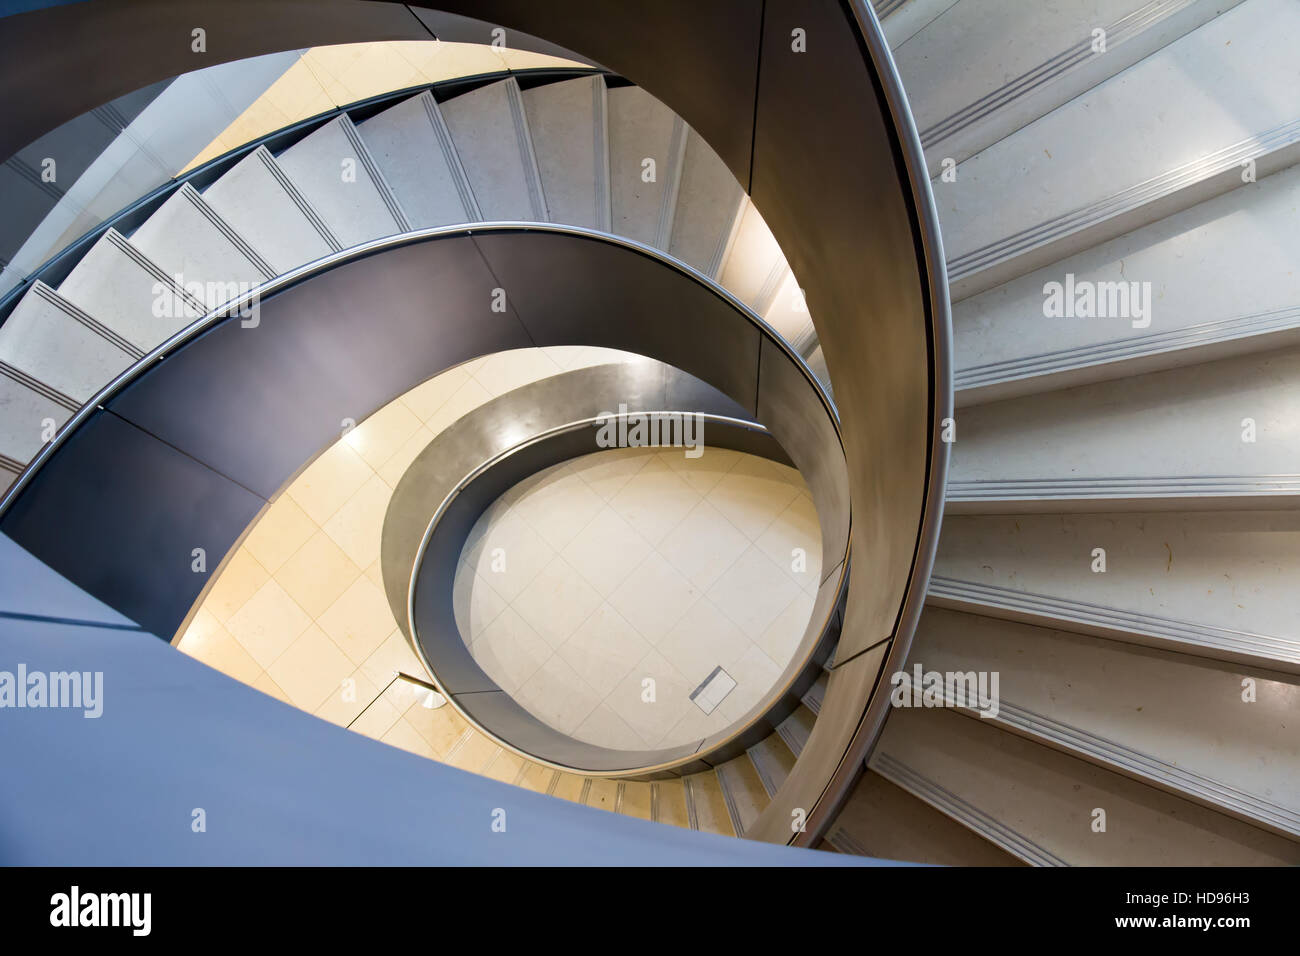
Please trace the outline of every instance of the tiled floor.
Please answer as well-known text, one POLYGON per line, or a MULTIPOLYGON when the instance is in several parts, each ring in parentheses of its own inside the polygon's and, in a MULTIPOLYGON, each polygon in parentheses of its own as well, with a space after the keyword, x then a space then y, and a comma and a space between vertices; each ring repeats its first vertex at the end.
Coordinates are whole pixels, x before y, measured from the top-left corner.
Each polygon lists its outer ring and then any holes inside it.
POLYGON ((185 167, 190 169, 261 136, 333 108, 347 105, 379 94, 448 79, 507 70, 554 66, 582 66, 569 60, 525 51, 491 47, 492 36, 486 36, 481 44, 432 41, 391 41, 333 45, 304 50, 298 61, 224 131, 185 167))
POLYGON ((264 513, 214 581, 178 645, 181 650, 279 699, 344 725, 356 719, 400 671, 425 680, 428 676, 402 636, 382 591, 378 560, 383 517, 394 487, 411 461, 442 429, 482 403, 528 382, 572 368, 632 358, 621 352, 574 347, 499 353, 464 364, 422 384, 363 421, 307 468, 264 513))
POLYGON ((794 652, 808 622, 819 577, 821 537, 812 501, 796 470, 760 458, 708 446, 693 460, 680 449, 611 449, 553 467, 512 488, 488 510, 469 535, 455 583, 457 622, 475 658, 492 678, 540 720, 583 741, 621 749, 647 749, 680 745, 721 730, 743 716, 772 686, 794 652), (692 692, 720 665, 738 684, 709 715, 689 699, 692 692))

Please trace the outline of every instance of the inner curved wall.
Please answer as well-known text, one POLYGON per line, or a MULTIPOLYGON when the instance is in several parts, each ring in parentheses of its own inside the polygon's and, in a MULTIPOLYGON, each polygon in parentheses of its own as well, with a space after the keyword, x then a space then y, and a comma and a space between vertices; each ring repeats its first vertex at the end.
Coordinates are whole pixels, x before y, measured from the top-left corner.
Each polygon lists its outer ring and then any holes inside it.
MULTIPOLYGON (((763 8, 736 0, 702 9, 696 4, 668 3, 638 11, 638 35, 648 32, 678 37, 673 57, 631 38, 620 43, 619 12, 562 2, 539 7, 503 1, 477 4, 442 3, 443 8, 494 19, 592 51, 672 105, 712 143, 750 190, 807 288, 840 402, 854 428, 848 448, 855 512, 870 523, 855 534, 859 560, 870 561, 874 580, 853 589, 845 634, 852 657, 837 668, 827 700, 829 720, 819 721, 807 752, 768 815, 786 831, 790 808, 835 804, 859 770, 859 762, 879 726, 880 707, 863 717, 860 705, 871 693, 882 661, 905 655, 932 557, 946 456, 935 426, 952 404, 947 360, 947 305, 941 249, 916 140, 887 51, 864 3, 768 1, 763 8), (827 40, 816 57, 790 58, 789 39, 795 29, 827 40), (825 151, 823 134, 832 129, 838 148, 825 151), (830 86, 842 94, 828 101, 817 92, 830 86), (890 462, 872 459, 888 447, 890 462), (757 83, 760 46, 763 84, 757 83), (881 183, 903 186, 897 195, 881 183)), ((380 29, 358 3, 351 10, 363 31, 380 29)), ((36 80, 32 103, 42 102, 40 75, 22 76, 15 87, 36 80)), ((756 836, 791 840, 766 826, 756 836)), ((52 57, 51 70, 65 67, 52 57)))
MULTIPOLYGON (((426 681, 432 678, 411 648, 384 593, 381 551, 384 520, 394 489, 417 454, 462 415, 529 382, 576 368, 640 360, 629 353, 584 347, 515 350, 472 359, 415 386, 343 434, 292 481, 254 523, 221 568, 185 625, 172 638, 178 649, 278 699, 346 727, 356 721, 398 673, 426 681)), ((379 708, 357 728, 390 742, 409 740, 409 730, 379 708)))
MULTIPOLYGON (((606 366, 567 373, 525 386, 465 416, 419 454, 397 486, 384 523, 383 567, 390 603, 399 622, 410 619, 412 642, 440 689, 471 722, 524 755, 561 767, 604 775, 688 772, 735 755, 768 734, 797 704, 816 678, 838 631, 835 610, 844 586, 845 538, 823 542, 813 605, 796 653, 768 690, 743 717, 716 732, 674 748, 614 750, 579 743, 529 714, 468 654, 454 616, 456 563, 476 521, 498 495, 545 467, 600 450, 600 432, 594 425, 616 405, 636 410, 678 409, 704 413, 707 447, 752 452, 787 465, 792 459, 768 431, 752 423, 752 413, 707 384, 661 363, 648 361, 643 365, 606 366)), ((815 510, 835 524, 848 518, 841 511, 842 460, 833 454, 803 460, 815 510)), ((822 407, 821 425, 835 428, 810 377, 790 398, 789 408, 822 407)))
MULTIPOLYGON (((500 652, 503 641, 540 631, 557 644, 556 664, 585 668, 563 699, 566 713, 615 737, 596 744, 650 752, 663 731, 676 729, 690 737, 687 758, 704 738, 736 734, 786 672, 806 669, 792 658, 821 635, 811 618, 821 581, 816 511, 799 474, 784 464, 731 451, 713 425, 696 459, 679 449, 624 449, 639 459, 589 471, 589 494, 604 517, 625 524, 614 533, 583 508, 566 508, 551 495, 511 516, 533 541, 513 532, 502 549, 510 564, 482 571, 503 592, 519 584, 508 607, 458 593, 446 601, 481 621, 462 630, 500 652), (622 666, 628 683, 595 698, 589 665, 610 664, 595 642, 629 635, 642 649, 622 666), (685 698, 713 666, 725 666, 739 684, 710 715, 685 698), (586 608, 552 579, 556 570, 578 568, 597 604, 586 608), (644 675, 653 673, 659 692, 649 708, 641 695, 644 675), (651 539, 662 545, 663 554, 632 554, 638 544, 651 553, 651 539), (590 621, 571 620, 576 610, 591 611, 590 621), (681 719, 684 707, 700 713, 695 721, 681 719), (585 697, 590 705, 581 715, 572 711, 585 697)), ((395 583, 399 592, 411 569, 381 553, 387 533, 421 515, 399 506, 393 492, 411 475, 411 461, 438 452, 438 433, 459 434, 474 426, 476 405, 530 406, 537 390, 574 377, 576 388, 635 393, 638 384, 664 374, 657 362, 609 350, 559 347, 501 353, 464 364, 408 392, 342 436, 284 491, 232 555, 176 643, 181 650, 283 701, 436 760, 446 749, 425 750, 464 721, 452 715, 411 714, 409 693, 444 680, 411 652, 381 588, 395 583), (574 369, 614 362, 582 373, 574 369)), ((696 383, 675 385, 678 401, 698 391, 702 401, 726 409, 727 402, 696 383)), ((537 474, 505 494, 511 508, 524 493, 548 484, 537 474)), ((546 685, 546 662, 536 660, 534 690, 546 685)), ((525 703, 547 703, 518 695, 518 687, 497 678, 504 689, 525 703)), ((510 727, 492 725, 505 744, 516 739, 510 727)), ((512 668, 530 661, 513 647, 512 668)), ((583 741, 576 724, 556 728, 583 741)), ((490 543, 472 533, 466 550, 490 543)), ((490 524, 503 513, 496 507, 478 525, 490 524)), ((581 766, 592 754, 573 752, 581 766)))
MULTIPOLYGON (((5 532, 73 580, 160 634, 171 634, 186 617, 206 578, 176 559, 178 535, 208 555, 225 555, 267 501, 338 435, 341 422, 361 420, 417 382, 473 357, 514 347, 575 344, 639 351, 711 383, 770 427, 795 460, 839 455, 839 438, 825 408, 808 422, 806 404, 778 404, 759 415, 759 394, 810 381, 787 352, 724 297, 650 254, 623 244, 556 229, 530 228, 380 240, 369 251, 263 298, 257 328, 225 320, 168 356, 86 419, 41 468, 41 494, 19 493, 2 521, 5 532), (509 290, 507 311, 496 311, 497 289, 509 290), (71 527, 76 534, 51 534, 51 529, 71 527)), ((844 503, 821 517, 829 541, 847 541, 847 498, 841 469, 824 469, 826 500, 844 503)))

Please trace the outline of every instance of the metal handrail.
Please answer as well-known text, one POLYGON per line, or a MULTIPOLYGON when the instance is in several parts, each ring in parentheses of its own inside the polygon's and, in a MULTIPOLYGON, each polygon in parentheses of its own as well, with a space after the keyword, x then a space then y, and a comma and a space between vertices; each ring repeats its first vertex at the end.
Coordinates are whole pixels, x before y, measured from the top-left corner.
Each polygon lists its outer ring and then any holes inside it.
MULTIPOLYGON (((928 335, 934 376, 931 413, 931 435, 921 521, 904 599, 893 632, 874 645, 891 642, 853 737, 834 776, 827 783, 818 802, 838 806, 846 798, 877 741, 889 709, 889 695, 880 692, 879 679, 904 667, 925 602, 929 573, 937 553, 949 463, 949 445, 942 439, 944 419, 953 416, 951 304, 939 221, 920 137, 895 63, 876 14, 868 0, 848 0, 857 31, 878 78, 897 138, 894 144, 906 167, 928 281, 928 335)), ((816 833, 795 834, 795 845, 813 845, 831 821, 825 820, 816 833)))
POLYGON ((93 413, 156 364, 203 333, 267 297, 353 261, 382 252, 427 241, 485 233, 509 232, 558 234, 593 239, 638 252, 695 280, 727 303, 784 353, 813 388, 842 444, 842 434, 836 409, 822 384, 797 352, 764 320, 723 287, 688 264, 639 241, 582 226, 522 221, 493 221, 426 228, 375 239, 310 262, 259 285, 224 304, 169 337, 106 384, 65 423, 52 440, 41 449, 0 499, 1 518, 43 465, 93 413))
MULTIPOLYGON (((426 526, 410 574, 406 602, 409 643, 432 679, 438 691, 471 726, 505 749, 527 760, 549 768, 590 777, 632 777, 675 770, 706 759, 709 755, 725 748, 763 720, 807 670, 834 621, 847 582, 850 544, 847 540, 844 554, 839 558, 835 600, 831 601, 813 639, 804 639, 804 651, 794 669, 787 663, 788 680, 772 686, 750 710, 756 716, 732 725, 728 734, 705 751, 696 750, 677 758, 659 763, 603 771, 561 764, 520 748, 479 721, 458 703, 454 694, 444 687, 418 636, 415 605, 417 582, 427 549, 441 520, 449 507, 470 484, 509 458, 538 443, 597 424, 603 417, 595 416, 552 427, 527 438, 487 459, 460 478, 439 504, 426 526)), ((766 434, 771 432, 759 423, 715 414, 665 410, 661 411, 640 410, 635 414, 668 415, 676 413, 698 414, 705 420, 766 434)), ((485 679, 495 685, 495 681, 485 674, 485 679)), ((592 749, 610 749, 591 744, 592 749)), ((830 574, 820 585, 830 580, 830 574)))
MULTIPOLYGON (((934 202, 919 138, 891 53, 885 43, 876 15, 863 0, 844 0, 842 7, 847 16, 846 25, 861 49, 863 63, 882 97, 891 149, 905 184, 906 204, 915 224, 913 230, 924 287, 930 380, 930 434, 925 463, 925 488, 913 556, 899 613, 889 634, 873 646, 892 640, 890 650, 877 675, 876 682, 905 656, 924 599, 925 583, 936 550, 948 462, 948 449, 940 438, 942 420, 952 414, 951 326, 947 276, 934 202)), ((827 779, 808 815, 809 827, 787 841, 813 845, 824 832, 834 810, 841 805, 884 721, 887 702, 877 686, 867 691, 858 725, 831 778, 827 779)), ((535 224, 507 224, 514 228, 536 228, 535 224)), ((812 229, 815 224, 799 220, 797 226, 812 229)), ((13 494, 0 503, 1 513, 13 494)), ((779 336, 774 340, 789 351, 779 336)), ((810 375, 800 358, 797 363, 810 375)), ((48 448, 40 453, 48 459, 48 448)))

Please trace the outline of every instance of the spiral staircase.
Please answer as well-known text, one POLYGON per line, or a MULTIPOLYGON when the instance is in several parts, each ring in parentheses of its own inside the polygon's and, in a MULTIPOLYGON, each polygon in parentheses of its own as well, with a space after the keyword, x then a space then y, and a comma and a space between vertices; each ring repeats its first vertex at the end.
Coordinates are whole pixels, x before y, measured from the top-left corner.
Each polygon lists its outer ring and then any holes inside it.
POLYGON ((58 428, 114 377, 200 317, 246 291, 330 254, 411 230, 486 222, 552 223, 590 228, 651 246, 703 273, 765 319, 817 365, 816 335, 779 248, 755 207, 709 145, 644 90, 624 84, 609 88, 602 74, 556 78, 555 71, 539 71, 524 91, 516 77, 489 81, 438 103, 430 89, 403 98, 356 122, 348 112, 296 131, 297 141, 273 155, 265 144, 213 163, 186 180, 126 236, 110 225, 55 288, 36 278, 14 306, 0 333, 6 425, 1 463, 16 477, 47 441, 29 424, 49 419, 58 428), (662 158, 662 168, 643 168, 642 157, 662 158))
MULTIPOLYGON (((853 568, 847 606, 828 596, 823 663, 740 752, 664 775, 589 773, 529 758, 450 707, 420 710, 429 689, 416 674, 395 681, 385 698, 431 725, 442 762, 549 796, 683 828, 837 851, 840 855, 963 865, 1262 865, 1300 863, 1300 744, 1294 732, 1300 653, 1287 585, 1300 553, 1288 397, 1300 372, 1295 269, 1300 97, 1293 52, 1300 11, 1285 0, 1109 0, 1026 9, 1014 0, 877 0, 874 19, 862 5, 767 3, 767 68, 798 29, 813 50, 853 16, 878 66, 887 41, 907 98, 901 118, 887 82, 872 88, 882 115, 894 115, 900 146, 882 168, 913 163, 910 229, 919 261, 942 248, 951 297, 953 409, 944 400, 942 335, 925 340, 940 372, 924 413, 887 377, 891 347, 906 380, 916 343, 894 340, 878 319, 909 311, 941 320, 946 301, 880 295, 850 332, 862 302, 832 287, 843 266, 869 256, 804 231, 791 243, 800 197, 782 195, 759 160, 775 135, 758 122, 749 181, 741 185, 734 146, 672 112, 673 82, 653 94, 602 68, 529 71, 402 92, 316 118, 211 162, 105 229, 80 257, 26 283, 0 328, 0 468, 12 475, 6 532, 31 551, 45 513, 22 510, 78 429, 154 362, 164 367, 248 289, 288 290, 323 260, 379 260, 400 236, 554 227, 652 253, 761 320, 837 402, 853 499, 853 568), (891 673, 912 670, 998 674, 996 714, 950 699, 931 707, 887 706, 891 673), (876 514, 925 502, 918 479, 944 481, 944 518, 922 611, 899 553, 926 574, 925 504, 904 549, 890 552, 876 514), (918 439, 899 435, 922 419, 933 429, 927 466, 896 477, 911 490, 906 500, 860 469, 863 455, 917 461, 918 439), (1101 291, 1062 316, 1044 310, 1051 285, 1101 291), (926 232, 923 174, 928 175, 943 242, 926 232), (891 624, 865 638, 872 590, 891 624), (791 809, 816 821, 809 831, 790 826, 791 809), (895 388, 898 420, 877 411, 895 388)), ((586 27, 533 28, 523 13, 520 28, 581 49, 586 27)), ((800 156, 835 150, 812 141, 800 156)))
MULTIPOLYGON (((576 77, 549 70, 481 82, 466 92, 461 80, 441 103, 430 89, 357 111, 310 124, 274 156, 265 144, 209 165, 174 190, 127 236, 110 226, 55 288, 35 279, 0 330, 8 434, 4 461, 18 474, 43 446, 35 421, 60 426, 126 368, 229 299, 332 253, 415 230, 494 222, 545 223, 591 229, 650 246, 714 280, 819 364, 815 332, 780 249, 739 184, 700 136, 644 90, 586 71, 576 77), (646 156, 659 162, 647 173, 646 156)), ((420 718, 431 739, 445 739, 447 764, 500 777, 554 796, 710 832, 743 835, 785 779, 812 727, 826 682, 824 672, 766 738, 713 769, 658 782, 576 774, 522 760, 464 721, 452 708, 424 714, 414 710, 422 671, 388 687, 385 700, 420 718)))
POLYGON ((1297 862, 1296 617, 1282 583, 1294 566, 1294 447, 1287 437, 1293 362, 1288 338, 1295 293, 1294 132, 1299 100, 1276 96, 1275 78, 1296 73, 1285 49, 1300 28, 1295 5, 1249 0, 1244 3, 1068 4, 1027 11, 1012 3, 892 3, 884 20, 934 178, 954 303, 956 430, 941 543, 908 667, 1000 672, 1001 709, 993 718, 965 709, 898 709, 892 714, 857 793, 828 839, 841 850, 975 864, 997 855, 1035 865, 1232 865, 1297 862), (1148 316, 1046 317, 1048 283, 1141 281, 1153 290, 1148 316), (957 821, 985 842, 935 837, 944 818, 957 821), (1254 442, 1242 439, 1247 417, 1261 429, 1254 442), (1097 27, 1109 37, 1104 53, 1093 47, 1097 27), (901 790, 925 803, 904 809, 901 790), (908 855, 898 829, 919 848, 908 855))

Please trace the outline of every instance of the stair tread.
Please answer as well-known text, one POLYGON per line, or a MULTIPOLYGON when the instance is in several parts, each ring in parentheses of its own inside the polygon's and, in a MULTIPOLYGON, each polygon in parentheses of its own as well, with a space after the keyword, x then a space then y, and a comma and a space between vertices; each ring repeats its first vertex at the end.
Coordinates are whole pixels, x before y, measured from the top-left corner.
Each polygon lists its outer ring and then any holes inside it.
POLYGON ((797 757, 806 744, 816 720, 816 715, 806 705, 802 704, 778 726, 777 732, 787 744, 789 748, 797 757))
POLYGON ((736 218, 743 207, 744 191, 725 164, 697 132, 688 130, 686 145, 669 249, 669 253, 711 278, 719 273, 736 218))
POLYGON ((774 796, 783 784, 795 762, 796 757, 780 735, 774 733, 749 749, 748 754, 754 764, 764 788, 769 797, 774 796))
POLYGON ((894 709, 869 764, 872 769, 966 824, 1021 858, 1039 865, 1275 865, 1300 861, 1300 844, 1073 757, 945 709, 894 709), (1106 832, 1094 832, 1095 808, 1106 812, 1106 832))
POLYGON ((681 778, 660 781, 653 783, 653 819, 657 822, 689 829, 691 825, 685 790, 685 784, 681 778))
POLYGON ((472 190, 447 126, 431 93, 426 90, 358 124, 359 133, 407 215, 413 228, 424 228, 456 223, 477 221, 480 217, 472 190))
POLYGON ((694 829, 731 836, 735 836, 735 829, 720 782, 713 771, 689 775, 684 779, 688 788, 688 806, 690 810, 694 829))
POLYGON ((23 298, 0 328, 0 361, 19 369, 67 396, 84 403, 138 357, 138 352, 128 349, 129 343, 112 341, 98 330, 98 323, 42 283, 37 283, 23 298))
POLYGON ((1036 617, 1070 630, 1072 622, 1150 644, 1145 636, 1166 638, 1170 647, 1225 660, 1242 660, 1289 670, 1300 664, 1300 641, 1293 637, 1291 594, 1300 547, 1300 528, 1293 513, 1261 512, 1183 512, 1080 515, 952 516, 945 521, 929 591, 930 603, 1036 623, 1036 617), (1093 571, 1097 546, 1105 550, 1106 571, 1093 571))
POLYGON ((1028 11, 1020 0, 969 0, 949 5, 897 48, 896 61, 933 167, 941 156, 961 161, 1096 86, 1216 16, 1233 3, 1180 0, 1098 0, 1084 4, 1040 5, 1028 11), (1094 29, 1105 29, 1106 48, 1103 56, 1094 47, 1094 29), (933 64, 942 62, 947 68, 935 71, 933 64))
POLYGON ((624 815, 647 820, 652 820, 653 800, 650 782, 631 781, 620 781, 621 793, 617 810, 624 815))
POLYGON ((532 88, 522 92, 550 221, 604 230, 609 228, 609 160, 606 133, 606 93, 604 80, 598 75, 567 80, 532 88))
POLYGON ((273 277, 273 269, 240 237, 215 212, 189 184, 183 184, 131 236, 132 244, 167 273, 197 301, 211 310, 273 277))
MULTIPOLYGON (((12 378, 0 367, 0 409, 4 410, 0 418, 0 456, 21 468, 37 455, 45 443, 44 435, 46 421, 53 421, 56 427, 61 427, 73 413, 71 409, 23 383, 12 378)), ((10 467, 6 466, 4 479, 7 486, 12 476, 10 467)))
POLYGON ((825 840, 837 851, 862 856, 944 866, 1024 866, 1023 862, 869 769, 859 781, 837 816, 825 840))
POLYGON ((1293 207, 1300 196, 1300 167, 1293 167, 1150 224, 956 304, 953 319, 958 405, 975 404, 1205 361, 1228 353, 1225 346, 1235 342, 1243 352, 1276 348, 1276 337, 1265 333, 1300 327, 1300 285, 1292 275, 1289 252, 1297 238, 1293 207), (1072 275, 1078 289, 1088 283, 1147 282, 1153 290, 1148 318, 1046 319, 1043 313, 1048 283, 1063 283, 1072 275))
MULTIPOLYGON (((1300 135, 1300 126, 1291 135, 1279 132, 1300 117, 1300 90, 1291 87, 1280 97, 1271 78, 1292 61, 1290 35, 1300 28, 1300 11, 1284 0, 1263 0, 1234 7, 1118 75, 958 165, 955 182, 940 182, 935 191, 955 300, 1070 253, 1074 244, 1092 244, 1107 231, 1097 224, 1112 220, 1120 233, 1137 227, 1129 212, 1145 207, 1154 219, 1171 211, 1153 200, 1178 193, 1184 206, 1207 197, 1193 184, 1206 182, 1220 170, 1236 170, 1240 156, 1263 155, 1300 135), (1231 87, 1235 109, 1222 110, 1223 89, 1231 87), (1135 90, 1140 90, 1141 109, 1133 109, 1135 90), (1270 146, 1256 137, 1273 136, 1270 146)), ((1221 192, 1241 182, 1235 171, 1213 188, 1221 192)))
POLYGON ((517 81, 511 78, 459 95, 440 104, 441 111, 470 182, 482 217, 486 220, 543 221, 547 218, 545 201, 517 81))
POLYGON ((1300 347, 1259 355, 1240 356, 1194 367, 1173 369, 1115 383, 1101 383, 974 407, 960 413, 950 472, 950 497, 953 501, 1025 497, 1080 498, 1291 495, 1300 489, 1293 450, 1276 425, 1290 418, 1290 395, 1300 383, 1300 347), (1257 441, 1243 441, 1243 414, 1257 421, 1257 441))
POLYGON ((327 123, 287 149, 276 157, 277 163, 319 214, 342 247, 347 248, 364 242, 404 231, 404 226, 385 197, 386 187, 377 179, 377 172, 348 118, 340 117, 327 123))
POLYGON ((1233 665, 1025 624, 927 607, 918 628, 909 664, 921 663, 926 671, 965 673, 987 671, 999 674, 1000 709, 990 719, 1043 742, 1177 792, 1189 798, 1300 838, 1300 783, 1292 772, 1300 756, 1285 710, 1277 707, 1300 696, 1300 679, 1251 672, 1260 706, 1242 701, 1244 673, 1233 665))
POLYGON ((619 781, 611 778, 592 778, 589 785, 585 789, 586 793, 585 802, 587 806, 613 812, 617 809, 618 799, 619 781))
POLYGON ((146 257, 119 233, 110 228, 91 248, 58 287, 59 294, 142 351, 147 352, 203 315, 201 306, 174 290, 172 277, 146 257))
POLYGON ((292 183, 265 147, 258 147, 205 190, 202 196, 224 219, 266 257, 277 273, 283 273, 338 250, 340 245, 302 194, 292 183))
POLYGON ((746 830, 753 826, 759 815, 770 803, 770 798, 756 767, 746 753, 718 766, 715 771, 736 835, 743 836, 746 830))
POLYGON ((670 240, 677 187, 686 136, 686 125, 665 106, 640 87, 619 87, 608 91, 610 178, 612 217, 611 228, 613 232, 657 248, 666 248, 670 240), (646 161, 653 162, 654 175, 650 182, 646 161))

